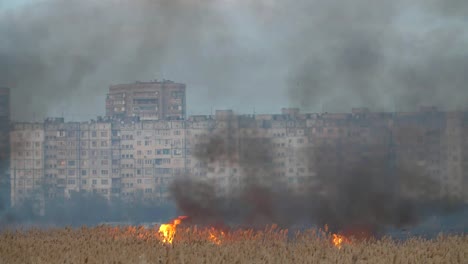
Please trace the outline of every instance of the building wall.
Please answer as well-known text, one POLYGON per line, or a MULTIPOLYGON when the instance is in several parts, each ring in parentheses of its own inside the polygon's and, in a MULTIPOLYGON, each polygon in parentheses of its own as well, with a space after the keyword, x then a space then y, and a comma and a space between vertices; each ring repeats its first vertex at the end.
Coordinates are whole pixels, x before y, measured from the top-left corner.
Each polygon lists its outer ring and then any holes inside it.
POLYGON ((19 182, 19 179, 45 179, 47 195, 53 197, 69 196, 73 191, 88 191, 102 194, 108 198, 119 197, 126 199, 150 199, 164 202, 168 200, 170 183, 177 176, 185 174, 217 184, 219 193, 236 192, 242 177, 249 179, 261 175, 277 183, 278 187, 304 191, 314 184, 319 173, 326 173, 327 177, 333 177, 348 173, 351 168, 360 162, 377 158, 385 163, 386 172, 395 174, 394 167, 405 167, 444 184, 434 192, 435 196, 467 197, 465 192, 467 185, 468 159, 466 152, 468 141, 468 114, 464 112, 445 113, 432 109, 409 113, 376 113, 361 109, 354 109, 352 113, 332 114, 302 114, 295 110, 284 109, 281 115, 248 115, 236 116, 230 111, 217 111, 215 116, 193 116, 185 120, 142 120, 104 119, 81 123, 65 122, 61 119, 51 119, 42 124, 30 124, 16 123, 12 132, 12 163, 11 174, 15 175, 12 199, 29 191, 33 187, 19 182), (25 162, 26 156, 19 156, 16 146, 22 141, 39 143, 38 148, 43 146, 44 154, 30 157, 34 162, 25 162), (215 138, 220 142, 213 145, 222 149, 214 158, 197 153, 203 145, 215 138), (260 165, 252 161, 265 154, 271 160, 260 165), (34 167, 44 163, 44 177, 40 176, 41 169, 34 167), (31 138, 36 132, 39 138, 31 138))
POLYGON ((110 122, 87 122, 79 123, 73 122, 65 123, 63 119, 50 119, 45 121, 45 151, 46 161, 45 174, 47 190, 46 195, 51 198, 56 197, 69 197, 73 190, 77 192, 83 190, 101 194, 109 198, 111 192, 112 174, 112 144, 111 140, 112 132, 110 122))
POLYGON ((44 125, 40 123, 15 123, 10 134, 11 150, 10 170, 11 194, 11 204, 14 206, 19 203, 25 198, 31 196, 35 196, 41 193, 44 181, 44 162, 45 158, 44 153, 44 125))
POLYGON ((165 80, 164 81, 142 82, 138 82, 131 84, 120 84, 111 86, 107 95, 106 104, 106 116, 111 117, 133 117, 137 116, 142 120, 180 120, 185 119, 186 111, 185 84, 180 84, 165 80))

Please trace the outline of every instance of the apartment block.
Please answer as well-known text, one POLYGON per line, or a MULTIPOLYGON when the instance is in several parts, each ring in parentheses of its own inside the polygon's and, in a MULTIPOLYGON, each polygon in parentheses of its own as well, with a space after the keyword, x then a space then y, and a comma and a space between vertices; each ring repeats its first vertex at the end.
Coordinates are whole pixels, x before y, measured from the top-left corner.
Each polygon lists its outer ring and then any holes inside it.
POLYGON ((56 119, 47 119, 44 124, 45 132, 45 176, 47 189, 46 196, 50 198, 59 197, 69 197, 71 192, 88 191, 101 194, 109 198, 111 191, 111 157, 112 153, 111 138, 111 124, 108 122, 98 121, 84 122, 80 123, 76 122, 66 122, 61 118, 56 119))
POLYGON ((44 124, 40 123, 14 123, 10 135, 10 147, 11 145, 10 160, 11 204, 14 206, 26 198, 39 196, 43 193, 44 179, 44 161, 46 160, 44 154, 44 124))
POLYGON ((468 112, 441 112, 434 108, 422 108, 418 111, 409 113, 400 112, 394 113, 372 112, 364 108, 353 109, 350 113, 302 113, 297 109, 286 108, 279 114, 253 115, 236 115, 230 110, 216 111, 215 115, 190 117, 185 120, 142 120, 138 118, 103 118, 88 122, 66 122, 62 119, 49 119, 40 124, 15 123, 11 132, 12 180, 15 184, 12 188, 12 199, 34 190, 33 181, 44 179, 44 193, 50 197, 66 197, 75 191, 87 191, 101 194, 108 198, 117 197, 125 199, 149 199, 165 203, 170 197, 170 184, 175 177, 186 174, 194 178, 216 184, 219 194, 233 192, 241 187, 242 179, 271 181, 275 188, 304 191, 313 186, 319 174, 324 174, 328 177, 347 175, 354 166, 375 160, 383 161, 384 172, 396 177, 398 168, 404 168, 443 183, 433 196, 461 197, 468 201, 466 192, 468 185, 468 112), (26 157, 25 149, 31 153, 26 157), (29 141, 32 145, 22 146, 29 141))
POLYGON ((157 80, 149 82, 137 82, 130 84, 119 84, 110 86, 106 101, 106 116, 111 117, 116 117, 122 119, 134 117, 138 117, 142 120, 184 120, 186 113, 185 84, 176 83, 172 81, 166 80, 160 81, 157 80))

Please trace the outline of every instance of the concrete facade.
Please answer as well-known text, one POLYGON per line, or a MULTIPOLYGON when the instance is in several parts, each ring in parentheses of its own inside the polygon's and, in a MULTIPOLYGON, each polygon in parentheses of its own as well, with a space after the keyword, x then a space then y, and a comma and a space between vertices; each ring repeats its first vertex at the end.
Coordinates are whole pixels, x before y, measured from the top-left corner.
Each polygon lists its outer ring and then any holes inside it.
POLYGON ((168 80, 158 81, 157 80, 150 82, 137 82, 130 84, 120 84, 110 86, 106 101, 106 116, 110 117, 127 118, 138 117, 142 120, 180 120, 185 119, 186 111, 185 84, 176 83, 168 80))
POLYGON ((12 155, 12 201, 16 202, 19 196, 29 193, 43 182, 45 194, 52 197, 67 197, 71 192, 83 190, 102 194, 108 198, 115 196, 127 199, 144 198, 165 202, 170 198, 169 186, 174 177, 184 174, 216 183, 220 193, 235 191, 241 178, 252 175, 273 175, 283 183, 285 188, 292 188, 300 191, 307 187, 305 183, 312 182, 318 171, 327 171, 330 176, 342 174, 359 161, 375 158, 386 161, 387 166, 415 168, 425 177, 430 177, 443 183, 435 196, 459 197, 468 201, 466 192, 468 185, 468 112, 441 112, 436 109, 423 108, 416 112, 408 113, 378 113, 363 109, 355 109, 350 113, 301 114, 297 109, 283 109, 282 114, 260 115, 236 115, 231 111, 218 111, 212 116, 192 116, 185 120, 141 120, 101 119, 89 122, 66 122, 62 119, 51 119, 39 124, 15 123, 11 133, 12 155), (200 158, 194 154, 200 145, 208 142, 215 136, 219 137, 218 147, 223 147, 214 160, 200 158), (249 159, 257 158, 253 145, 257 146, 258 142, 266 143, 258 145, 260 152, 267 151, 272 163, 259 168, 257 163, 249 163, 249 159), (245 149, 255 153, 244 153, 245 149))

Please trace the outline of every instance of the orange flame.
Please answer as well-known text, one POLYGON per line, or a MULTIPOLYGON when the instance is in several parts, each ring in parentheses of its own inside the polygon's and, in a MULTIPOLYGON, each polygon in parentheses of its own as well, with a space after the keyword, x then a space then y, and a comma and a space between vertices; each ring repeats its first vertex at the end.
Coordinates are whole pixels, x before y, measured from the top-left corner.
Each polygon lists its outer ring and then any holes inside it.
POLYGON ((342 245, 346 242, 348 242, 348 240, 344 236, 337 234, 333 234, 332 237, 333 235, 332 241, 335 247, 338 247, 336 248, 341 249, 342 245))
POLYGON ((179 217, 171 221, 171 223, 166 224, 162 224, 159 228, 159 234, 160 234, 162 238, 162 242, 165 243, 172 244, 176 231, 177 226, 185 219, 188 217, 186 216, 179 216, 179 217))
POLYGON ((215 230, 216 229, 212 227, 209 231, 209 240, 213 242, 214 244, 219 245, 222 243, 222 239, 221 238, 225 236, 225 233, 223 231, 219 231, 215 230))

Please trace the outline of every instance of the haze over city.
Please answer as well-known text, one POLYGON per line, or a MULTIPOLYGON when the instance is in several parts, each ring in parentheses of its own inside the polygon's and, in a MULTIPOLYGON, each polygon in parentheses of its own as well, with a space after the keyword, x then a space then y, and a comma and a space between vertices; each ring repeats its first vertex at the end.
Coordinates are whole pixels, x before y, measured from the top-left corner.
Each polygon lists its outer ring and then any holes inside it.
POLYGON ((160 261, 218 263, 466 263, 468 250, 468 0, 299 0, 293 1, 261 0, 0 0, 0 252, 0 263, 150 263, 160 261))
POLYGON ((197 1, 175 0, 97 1, 91 0, 75 1, 46 0, 17 2, 4 0, 0 14, 0 32, 3 37, 0 49, 0 83, 12 89, 12 118, 19 121, 40 120, 48 116, 63 116, 76 120, 86 120, 105 113, 100 104, 105 100, 104 94, 110 84, 133 82, 137 80, 170 79, 185 83, 191 88, 187 90, 188 114, 208 114, 214 109, 232 109, 240 113, 276 113, 279 107, 299 107, 308 112, 347 112, 353 107, 369 107, 374 110, 414 110, 421 105, 435 105, 445 109, 466 108, 466 69, 468 64, 467 3, 461 0, 437 1, 381 1, 359 0, 348 3, 344 1, 297 1, 293 3, 269 0, 216 1, 210 0, 197 1))

